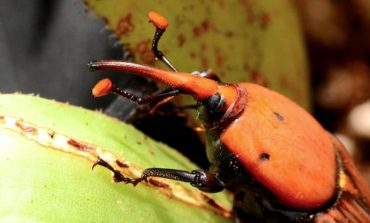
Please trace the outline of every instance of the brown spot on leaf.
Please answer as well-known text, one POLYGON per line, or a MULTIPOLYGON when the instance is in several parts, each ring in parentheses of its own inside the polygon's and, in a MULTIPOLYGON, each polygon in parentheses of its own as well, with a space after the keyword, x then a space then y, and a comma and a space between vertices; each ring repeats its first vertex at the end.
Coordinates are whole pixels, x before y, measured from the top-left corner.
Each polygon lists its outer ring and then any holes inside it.
POLYGON ((251 3, 250 0, 240 0, 240 2, 244 10, 245 15, 245 19, 247 23, 253 22, 254 18, 255 17, 253 8, 251 3))
POLYGON ((193 33, 195 37, 199 37, 200 36, 202 32, 201 27, 197 26, 193 28, 193 33))
POLYGON ((178 35, 178 43, 179 47, 183 46, 186 41, 186 38, 184 34, 182 33, 178 35))
POLYGON ((148 182, 153 185, 157 187, 165 188, 169 188, 169 185, 165 183, 158 181, 154 179, 150 178, 149 180, 148 178, 148 182))
POLYGON ((4 116, 0 116, 0 123, 4 123, 5 121, 5 120, 4 116))
POLYGON ((76 141, 72 139, 69 139, 67 142, 68 144, 81 151, 84 151, 88 152, 96 150, 94 148, 83 144, 76 141))
POLYGON ((152 41, 148 40, 144 40, 136 44, 135 49, 134 51, 138 53, 142 62, 146 64, 151 65, 154 63, 155 59, 155 57, 152 51, 151 52, 150 42, 152 41))
POLYGON ((225 3, 224 2, 223 0, 219 0, 217 1, 220 8, 224 8, 225 3))
POLYGON ((14 124, 21 129, 23 131, 33 133, 37 131, 37 129, 31 126, 27 126, 18 121, 14 124))
POLYGON ((132 14, 129 14, 125 17, 120 19, 118 23, 116 28, 115 33, 118 36, 122 36, 127 34, 133 31, 134 30, 134 26, 132 22, 132 14))
POLYGON ((261 14, 259 18, 259 20, 261 28, 265 29, 270 23, 271 19, 269 14, 265 12, 261 13, 261 14))
POLYGON ((203 58, 201 61, 201 63, 202 67, 206 69, 209 68, 209 62, 207 58, 203 58))
POLYGON ((189 56, 193 59, 196 58, 196 53, 194 52, 190 52, 189 56))
POLYGON ((209 21, 210 20, 204 20, 199 26, 195 26, 193 29, 193 33, 195 37, 198 37, 207 32, 210 30, 211 25, 209 21))
POLYGON ((155 57, 151 51, 145 51, 147 52, 142 52, 144 53, 140 54, 140 57, 143 62, 143 63, 148 64, 153 64, 155 60, 155 57))
POLYGON ((201 49, 202 51, 206 51, 207 49, 207 48, 206 44, 202 43, 201 45, 201 49))
POLYGON ((210 26, 210 21, 208 20, 206 20, 202 22, 202 26, 203 32, 208 32, 210 28, 211 24, 210 26))
POLYGON ((216 48, 215 55, 216 60, 216 64, 218 67, 222 67, 224 63, 224 56, 220 48, 216 48))

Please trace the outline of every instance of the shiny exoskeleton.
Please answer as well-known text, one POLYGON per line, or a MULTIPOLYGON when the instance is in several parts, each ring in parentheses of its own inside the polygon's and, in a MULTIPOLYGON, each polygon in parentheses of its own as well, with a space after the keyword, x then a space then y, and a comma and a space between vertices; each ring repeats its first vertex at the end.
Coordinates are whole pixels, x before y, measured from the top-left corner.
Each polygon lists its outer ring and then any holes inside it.
POLYGON ((109 79, 104 79, 93 88, 93 95, 100 96, 110 93, 115 93, 141 104, 157 100, 161 100, 181 94, 191 94, 197 102, 200 118, 205 126, 207 137, 207 155, 211 165, 210 169, 189 171, 157 168, 145 169, 141 178, 135 179, 121 177, 121 181, 136 184, 150 177, 160 177, 187 182, 205 192, 217 192, 226 188, 235 193, 235 211, 240 219, 250 222, 286 222, 290 221, 303 222, 370 222, 370 191, 342 144, 322 127, 309 113, 284 96, 263 87, 250 83, 226 84, 221 82, 211 73, 181 73, 176 71, 162 52, 157 49, 158 41, 168 24, 164 18, 153 12, 148 15, 157 29, 153 44, 153 51, 157 58, 166 64, 173 72, 120 61, 93 61, 89 63, 90 70, 109 70, 135 74, 155 79, 171 86, 154 95, 143 97, 135 96, 116 86, 109 79))

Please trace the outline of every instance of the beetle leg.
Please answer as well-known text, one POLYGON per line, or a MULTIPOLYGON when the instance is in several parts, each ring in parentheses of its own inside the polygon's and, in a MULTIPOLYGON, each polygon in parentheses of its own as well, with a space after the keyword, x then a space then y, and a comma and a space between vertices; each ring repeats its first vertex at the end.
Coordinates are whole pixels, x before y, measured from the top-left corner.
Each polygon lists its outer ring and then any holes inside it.
POLYGON ((165 31, 165 29, 161 29, 156 27, 155 35, 154 36, 152 42, 152 51, 156 58, 162 62, 172 70, 174 71, 178 71, 177 70, 170 62, 164 54, 163 52, 158 49, 158 43, 160 39, 165 31))
POLYGON ((98 160, 93 164, 92 169, 93 169, 98 165, 102 166, 110 170, 114 173, 113 179, 116 183, 123 182, 127 184, 132 184, 135 186, 142 181, 147 181, 147 177, 154 177, 165 178, 179 181, 188 182, 194 187, 206 192, 218 192, 223 190, 225 186, 223 182, 218 178, 217 174, 211 173, 207 171, 203 170, 198 170, 188 171, 172 169, 160 168, 149 168, 144 170, 140 178, 129 178, 122 175, 122 173, 115 169, 108 163, 104 160, 99 157, 98 156, 98 160))
POLYGON ((170 179, 179 181, 188 182, 194 187, 196 187, 201 190, 207 192, 218 192, 223 190, 225 186, 223 182, 218 178, 217 174, 211 173, 207 171, 203 170, 198 170, 188 171, 172 169, 160 168, 148 168, 143 171, 142 177, 137 179, 139 181, 145 180, 146 181, 148 177, 157 177, 170 179))
POLYGON ((98 165, 102 166, 108 169, 114 173, 113 178, 114 182, 119 183, 119 182, 123 182, 127 184, 131 183, 132 184, 135 186, 137 186, 135 185, 141 181, 141 180, 136 179, 132 179, 124 176, 117 170, 116 170, 109 164, 104 160, 99 157, 98 156, 98 160, 93 164, 92 169, 93 169, 98 165))
MULTIPOLYGON (((163 63, 172 70, 174 71, 178 71, 177 70, 170 62, 164 54, 163 52, 158 49, 158 43, 166 29, 162 29, 157 27, 156 28, 155 34, 152 41, 152 51, 156 58, 163 63)), ((167 96, 169 97, 165 97, 154 106, 153 111, 153 112, 159 107, 163 104, 171 100, 172 100, 173 96, 167 96)), ((176 95, 180 93, 180 91, 179 90, 168 87, 169 88, 166 88, 159 93, 162 93, 163 94, 167 92, 175 91, 179 92, 176 95)))

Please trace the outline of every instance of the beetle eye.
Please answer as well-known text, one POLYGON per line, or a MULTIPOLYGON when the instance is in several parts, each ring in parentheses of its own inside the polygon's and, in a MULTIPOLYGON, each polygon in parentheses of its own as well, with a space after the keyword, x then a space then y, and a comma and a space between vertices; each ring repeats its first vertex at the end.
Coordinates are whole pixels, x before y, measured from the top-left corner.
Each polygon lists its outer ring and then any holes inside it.
POLYGON ((216 93, 201 102, 203 106, 203 111, 201 111, 201 118, 206 122, 214 122, 220 120, 224 114, 225 102, 224 97, 219 94, 220 93, 216 93))
POLYGON ((205 100, 204 105, 211 113, 218 110, 223 107, 224 103, 222 96, 218 93, 214 94, 205 100))

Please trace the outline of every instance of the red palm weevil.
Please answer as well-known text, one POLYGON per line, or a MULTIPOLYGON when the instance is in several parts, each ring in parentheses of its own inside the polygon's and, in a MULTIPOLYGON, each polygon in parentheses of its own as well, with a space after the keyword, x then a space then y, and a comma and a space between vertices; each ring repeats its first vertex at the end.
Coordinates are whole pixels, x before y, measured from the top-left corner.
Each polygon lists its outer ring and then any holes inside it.
MULTIPOLYGON (((249 83, 226 84, 221 82, 212 72, 190 73, 178 72, 161 51, 157 48, 158 42, 168 25, 167 19, 154 12, 149 12, 149 19, 155 25, 156 30, 152 45, 152 50, 155 56, 173 71, 168 71, 121 61, 91 61, 88 65, 91 71, 100 70, 121 71, 155 79, 170 86, 156 94, 144 97, 136 96, 116 86, 108 79, 103 79, 93 89, 93 96, 100 96, 110 93, 118 94, 140 104, 170 98, 182 93, 192 95, 197 102, 198 111, 206 129, 207 141, 206 150, 211 166, 209 170, 197 170, 189 171, 159 168, 144 169, 141 179, 132 179, 122 176, 115 180, 135 184, 150 177, 158 177, 187 182, 205 192, 218 192, 226 188, 235 193, 234 210, 240 219, 258 222, 285 222, 289 221, 304 222, 370 222, 370 191, 342 144, 322 127, 311 115, 292 101, 280 94, 255 84, 249 83)), ((104 164, 103 160, 98 160, 97 164, 104 164)))

